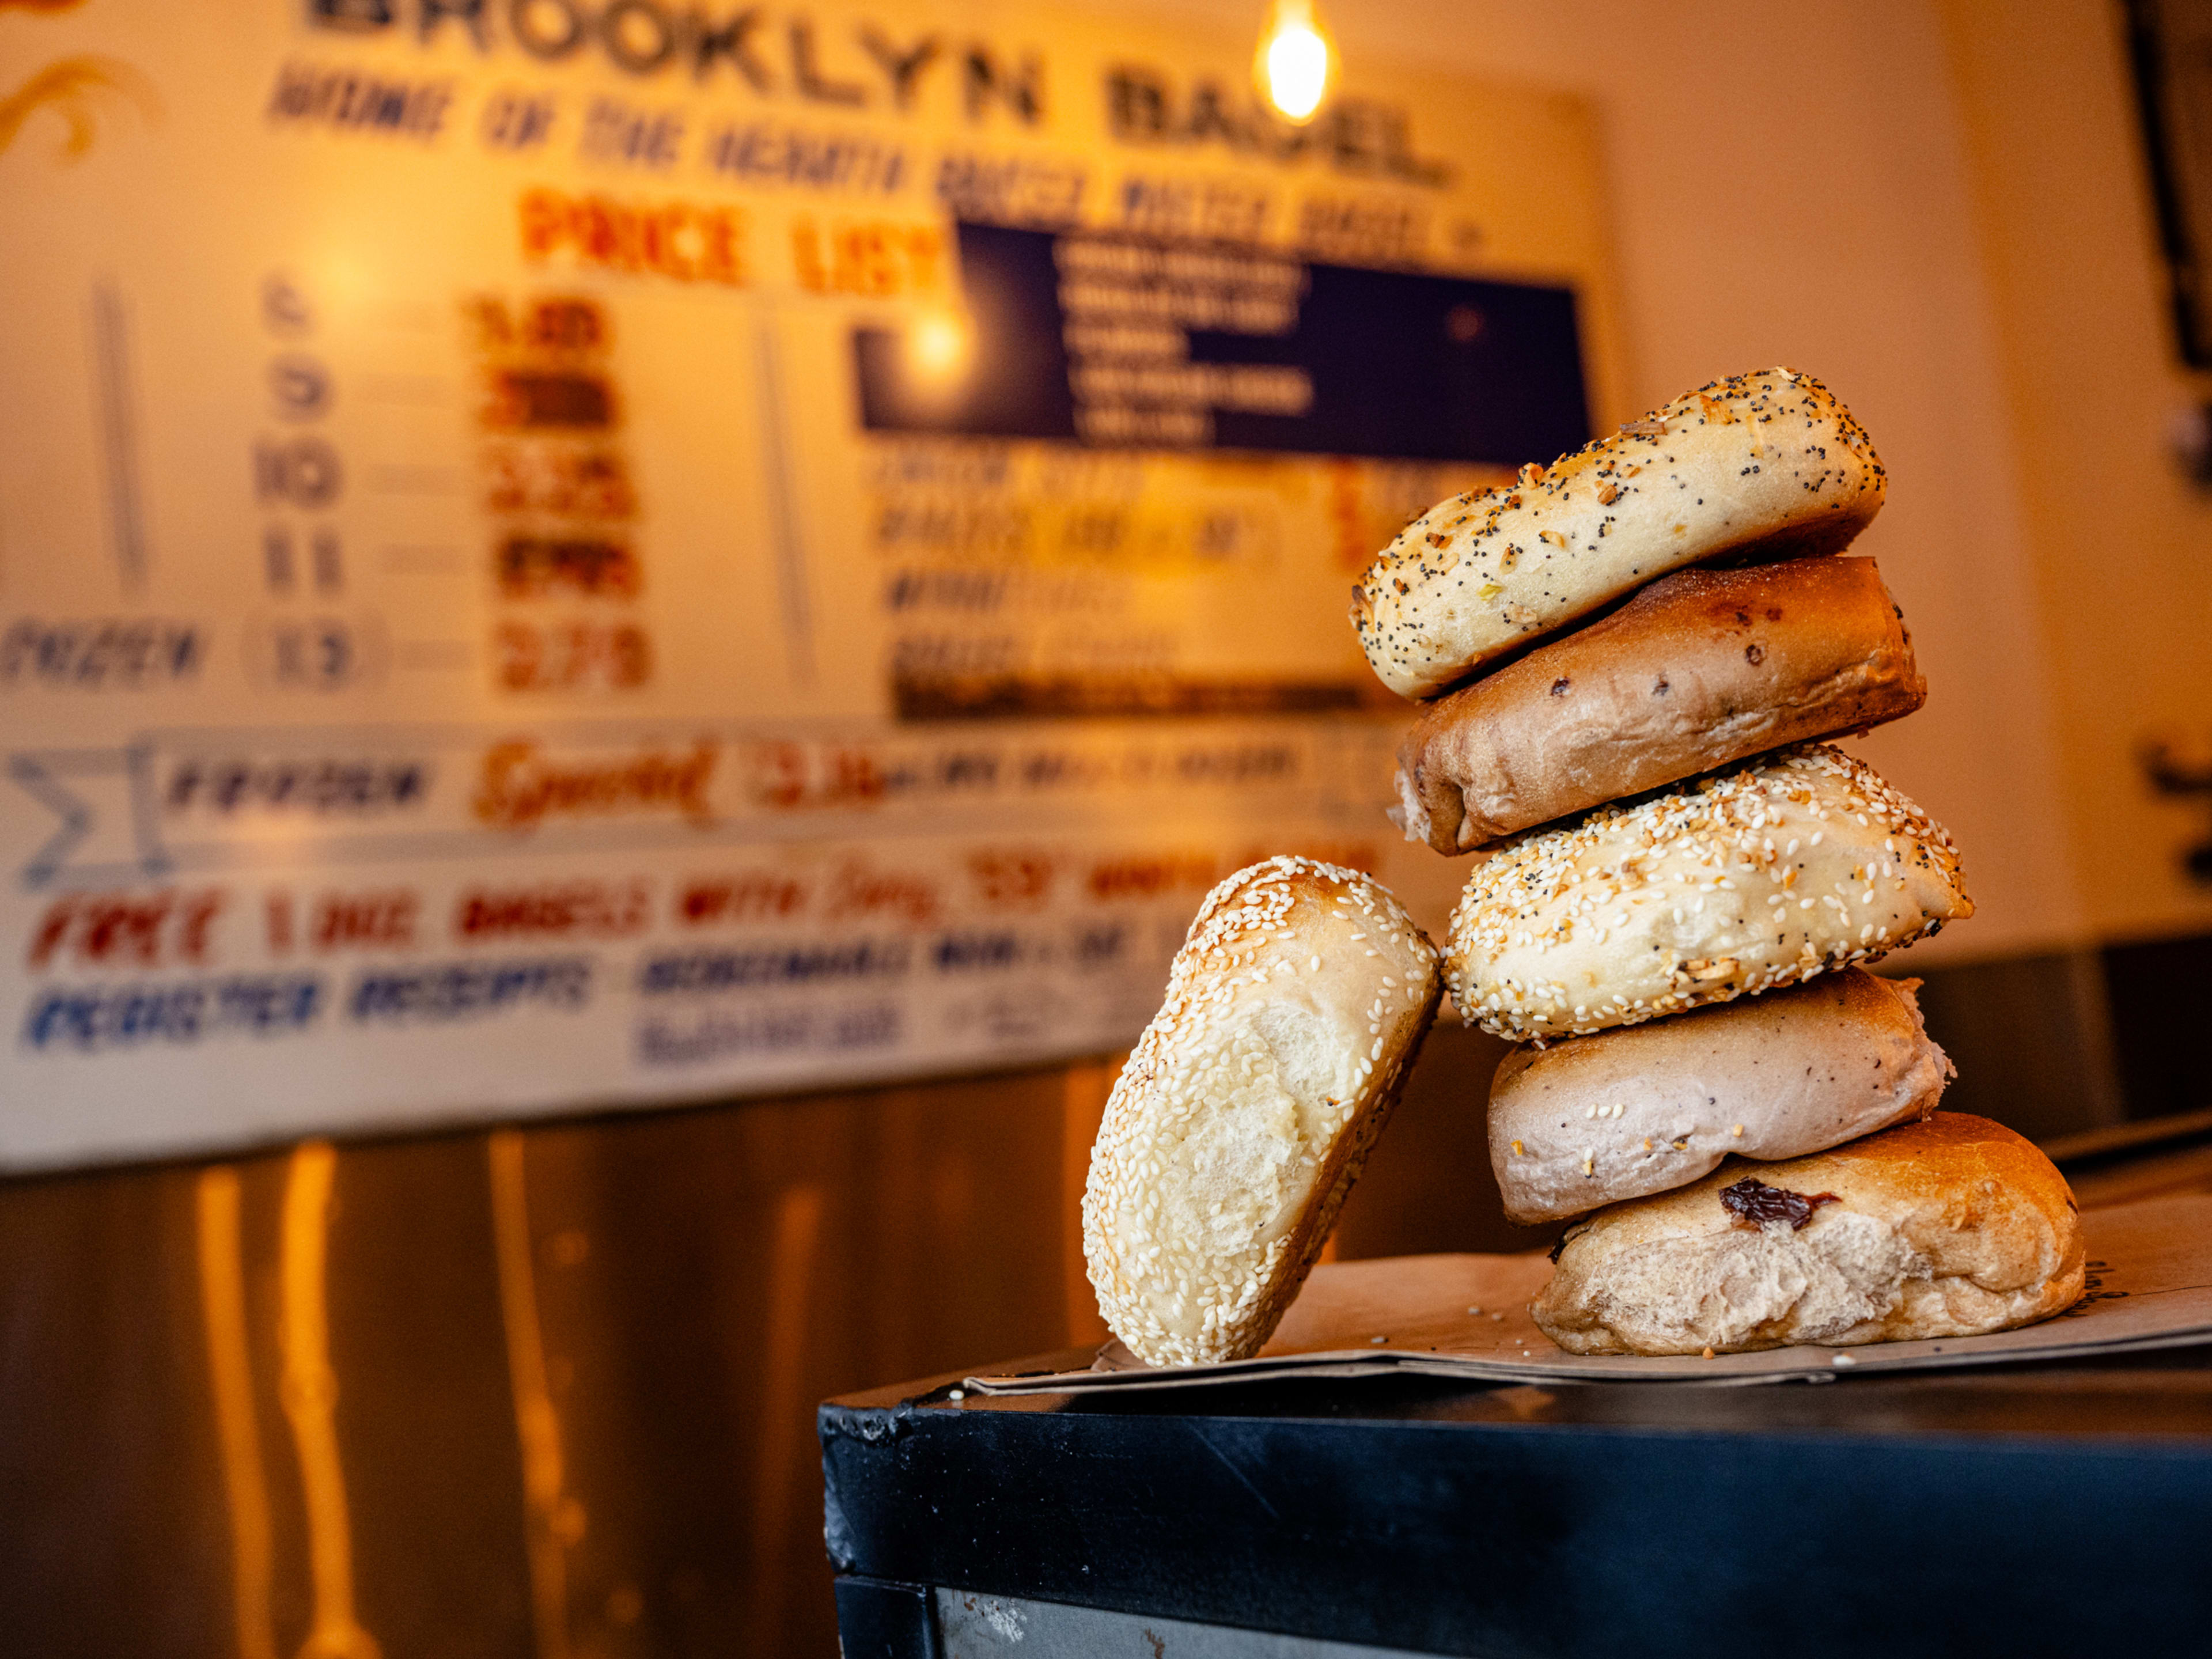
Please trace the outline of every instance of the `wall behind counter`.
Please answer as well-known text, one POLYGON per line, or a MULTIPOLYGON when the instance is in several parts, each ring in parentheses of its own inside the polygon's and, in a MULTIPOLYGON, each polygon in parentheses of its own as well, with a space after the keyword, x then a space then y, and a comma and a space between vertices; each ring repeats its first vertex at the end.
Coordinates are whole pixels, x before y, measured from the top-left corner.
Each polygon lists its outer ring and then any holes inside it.
MULTIPOLYGON (((2186 480, 2168 440, 2176 416, 2212 397, 2212 376, 2182 366, 2172 330, 2120 5, 2104 0, 1834 0, 1726 15, 1681 0, 1631 5, 1613 0, 1368 0, 1334 16, 1344 51, 1554 86, 1589 99, 1602 130, 1630 404, 1645 409, 1717 374, 1782 362, 1820 374, 1865 418, 1891 474, 1887 507, 1853 550, 1875 556, 1905 612, 1932 690, 1923 711, 1851 744, 1931 811, 1960 842, 1978 915, 1884 969, 1929 975, 1932 1022, 1962 1060, 1960 1101, 2040 1133, 2205 1104, 2212 1074, 2159 1010, 2212 992, 2212 884, 2190 874, 2190 850, 2212 845, 2205 802, 2158 795, 2142 763, 2146 744, 2163 740, 2193 759, 2212 754, 2212 500, 2186 480)), ((1225 25, 1245 14, 1239 0, 1191 0, 1186 7, 1225 25)))
MULTIPOLYGON (((321 1650, 538 1659, 755 1653, 827 1659, 836 1653, 813 1407, 827 1396, 1102 1340, 1081 1256, 1078 1206, 1090 1148, 1117 1063, 1110 1055, 1060 1067, 470 1133, 0 1182, 0 1611, 14 1651, 275 1659, 319 1637, 321 1650)), ((1396 1115, 1343 1212, 1331 1249, 1342 1259, 1440 1251, 1540 1249, 1553 1234, 1507 1224, 1490 1173, 1482 1112, 1502 1042, 1452 1023, 1433 1032, 1396 1115)), ((2119 1104, 2032 1006, 2081 994, 2083 966, 2067 954, 1933 969, 1929 1018, 1963 1072, 1948 1102, 2048 1135, 2109 1123, 2119 1104)), ((2212 1105, 2204 1071, 2163 1070, 2133 1048, 2128 1083, 2154 1110, 2212 1105)), ((2130 958, 2109 967, 2116 989, 2172 965, 2130 958)))
MULTIPOLYGON (((1718 374, 1783 362, 1823 377, 1865 418, 1892 476, 1888 507, 1855 549, 1877 557, 1911 623, 1932 691, 1923 712, 1856 745, 1949 827, 1962 848, 1978 915, 1914 953, 1920 964, 2027 955, 2212 929, 2212 886, 2191 880, 2182 860, 2207 832, 2203 805, 2156 797, 2144 779, 2137 749, 2153 737, 2212 749, 2212 500, 2189 486, 2169 455, 2168 424, 2212 382, 2179 366, 2168 321, 2119 6, 2106 0, 1878 0, 1723 11, 1680 0, 1366 0, 1331 12, 1344 52, 1553 86, 1589 97, 1602 125, 1630 403, 1642 410, 1718 374)), ((1249 27, 1245 0, 1133 1, 1146 9, 1249 27)))
MULTIPOLYGON (((113 1169, 0 1183, 0 1607, 12 1652, 185 1659, 316 1651, 544 1659, 746 1653, 829 1659, 836 1653, 813 1414, 836 1394, 1103 1340, 1082 1263, 1077 1203, 1115 1062, 1109 1057, 1060 1068, 331 1148, 321 1143, 220 1163, 113 1169)), ((1480 1101, 1501 1044, 1458 1028, 1439 1031, 1395 1126, 1342 1217, 1336 1249, 1350 1256, 1540 1243, 1504 1222, 1480 1137, 1480 1101)))

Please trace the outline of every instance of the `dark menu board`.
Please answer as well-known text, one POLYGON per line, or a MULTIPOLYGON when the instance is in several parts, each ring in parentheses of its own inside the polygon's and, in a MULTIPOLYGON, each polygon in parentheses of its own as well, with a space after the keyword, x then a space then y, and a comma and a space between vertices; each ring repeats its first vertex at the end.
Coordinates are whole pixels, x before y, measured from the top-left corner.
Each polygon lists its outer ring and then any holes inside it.
POLYGON ((1504 465, 1565 452, 1587 440, 1589 424, 1574 295, 1570 289, 1310 262, 1265 249, 1148 240, 1109 233, 960 224, 957 237, 965 314, 934 325, 972 334, 932 349, 929 324, 858 331, 855 349, 863 421, 871 430, 1064 440, 1104 447, 1183 447, 1504 465))

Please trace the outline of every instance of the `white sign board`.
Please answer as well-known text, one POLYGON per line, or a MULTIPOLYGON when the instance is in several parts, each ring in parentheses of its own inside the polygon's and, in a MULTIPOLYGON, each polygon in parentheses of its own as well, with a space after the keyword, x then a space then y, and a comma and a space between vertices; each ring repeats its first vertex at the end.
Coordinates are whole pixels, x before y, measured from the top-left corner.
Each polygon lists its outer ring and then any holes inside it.
POLYGON ((1341 101, 1304 131, 1257 112, 1246 42, 1146 33, 1040 8, 775 9, 647 0, 90 0, 65 9, 0 6, 0 1167, 41 1166, 340 1131, 824 1085, 1097 1052, 1134 1036, 1200 895, 1239 863, 1281 850, 1334 855, 1437 896, 1456 876, 1382 820, 1396 727, 1343 619, 1349 578, 1413 510, 1579 439, 1597 410, 1615 414, 1591 121, 1571 99, 1352 68, 1341 101))

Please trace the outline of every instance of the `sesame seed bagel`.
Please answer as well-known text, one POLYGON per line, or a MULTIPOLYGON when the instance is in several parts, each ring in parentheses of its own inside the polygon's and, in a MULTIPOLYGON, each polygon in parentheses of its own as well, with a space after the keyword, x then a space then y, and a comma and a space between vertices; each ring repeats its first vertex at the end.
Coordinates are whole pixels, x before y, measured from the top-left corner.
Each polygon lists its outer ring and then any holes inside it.
POLYGON ((1804 1158, 1759 1165, 1732 1159, 1691 1188, 1607 1208, 1567 1233, 1554 1275, 1530 1306, 1534 1321, 1560 1347, 1575 1353, 1689 1354, 1759 1350, 1808 1342, 1832 1346, 1973 1335, 2034 1323, 2070 1308, 2085 1291, 2084 1253, 2076 1205, 2063 1176, 2030 1141, 1987 1118, 1943 1112, 1804 1158))
POLYGON ((1546 467, 1525 466, 1516 483, 1449 498, 1409 524, 1354 584, 1352 620, 1376 674, 1402 696, 1430 696, 1492 659, 1578 618, 1671 570, 1723 557, 1771 558, 1840 551, 1881 508, 1886 478, 1865 431, 1836 398, 1811 377, 1782 368, 1712 383, 1546 467))
POLYGON ((1682 1187, 1705 1176, 1729 1155, 1768 1161, 1800 1157, 1934 1111, 1953 1067, 1925 1031, 1915 995, 1919 981, 1888 981, 1852 967, 1816 981, 1646 1024, 1511 1050, 1493 1074, 1488 1116, 1492 1161, 1508 1218, 1523 1225, 1560 1220, 1613 1203, 1682 1187))
POLYGON ((1553 1038, 1626 1025, 1813 977, 1826 969, 1869 961, 1973 910, 1960 882, 1957 853, 1943 830, 1864 764, 1827 745, 1809 744, 1636 800, 1598 809, 1571 824, 1512 838, 1476 866, 1451 919, 1444 973, 1456 1006, 1469 1022, 1515 1042, 1553 1038))
POLYGON ((1435 948, 1388 890, 1355 871, 1281 856, 1235 873, 1208 896, 1170 969, 1165 1003, 1137 1043, 1110 1096, 1091 1156, 1082 1212, 1087 1268, 1107 1325, 1139 1358, 1157 1365, 1249 1358, 1265 1342, 1304 1280, 1390 1109, 1441 1000, 1435 948))
POLYGON ((1682 570, 1644 587, 1626 605, 1427 705, 1399 750, 1397 817, 1408 837, 1448 854, 1771 749, 1898 719, 1922 706, 1926 689, 1899 612, 1870 558, 1819 558, 1733 569, 1682 570))

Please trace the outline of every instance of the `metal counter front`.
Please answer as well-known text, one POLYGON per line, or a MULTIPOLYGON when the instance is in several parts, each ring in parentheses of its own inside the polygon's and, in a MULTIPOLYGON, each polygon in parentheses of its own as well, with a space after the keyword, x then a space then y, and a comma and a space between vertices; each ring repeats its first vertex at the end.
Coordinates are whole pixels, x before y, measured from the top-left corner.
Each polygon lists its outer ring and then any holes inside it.
MULTIPOLYGON (((1087 1397, 956 1398, 957 1376, 844 1397, 821 1408, 830 1546, 846 1659, 971 1659, 1017 1651, 1030 1659, 1315 1659, 1362 1651, 1483 1656, 2051 1653, 2201 1651, 2212 1620, 2212 1349, 2093 1362, 1753 1388, 1631 1384, 1482 1388, 1407 1377, 1087 1397)), ((1060 1353, 1008 1369, 1081 1363, 1060 1353)))

